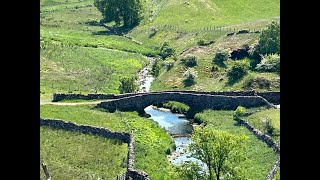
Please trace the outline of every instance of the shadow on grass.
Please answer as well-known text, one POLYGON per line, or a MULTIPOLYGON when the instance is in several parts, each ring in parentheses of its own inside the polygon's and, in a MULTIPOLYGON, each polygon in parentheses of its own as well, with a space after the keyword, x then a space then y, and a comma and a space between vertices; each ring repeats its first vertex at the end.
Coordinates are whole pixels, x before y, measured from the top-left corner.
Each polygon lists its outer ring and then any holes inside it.
POLYGON ((186 79, 184 80, 183 81, 184 87, 189 87, 195 84, 196 82, 194 80, 186 79))
MULTIPOLYGON (((124 35, 128 33, 128 32, 134 28, 135 27, 127 28, 123 27, 125 26, 110 26, 106 24, 102 23, 98 23, 98 26, 102 26, 106 28, 108 30, 93 32, 92 35, 124 35)), ((88 22, 85 23, 92 26, 97 26, 96 22, 92 22, 88 21, 88 22)))
POLYGON ((243 78, 242 76, 241 78, 235 79, 228 79, 228 81, 225 86, 225 87, 230 86, 232 86, 236 83, 242 80, 243 78))
POLYGON ((215 65, 216 65, 222 68, 227 68, 227 67, 224 62, 214 61, 213 61, 215 65))

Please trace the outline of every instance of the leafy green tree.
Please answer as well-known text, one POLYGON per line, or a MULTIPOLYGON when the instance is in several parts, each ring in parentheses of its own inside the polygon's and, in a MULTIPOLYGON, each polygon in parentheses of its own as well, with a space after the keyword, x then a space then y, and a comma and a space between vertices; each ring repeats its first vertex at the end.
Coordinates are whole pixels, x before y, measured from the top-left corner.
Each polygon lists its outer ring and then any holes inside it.
POLYGON ((134 92, 138 90, 138 86, 136 82, 137 78, 138 77, 123 77, 119 79, 121 80, 120 81, 119 90, 121 94, 124 93, 129 93, 134 92))
POLYGON ((125 28, 129 28, 139 24, 139 23, 141 19, 141 13, 142 5, 140 1, 141 0, 94 0, 94 6, 101 12, 103 17, 106 22, 110 22, 115 21, 116 25, 120 25, 123 21, 123 25, 125 28))
POLYGON ((244 179, 245 173, 239 165, 241 161, 245 160, 244 152, 245 148, 244 144, 249 138, 243 134, 237 135, 232 134, 225 131, 217 130, 205 127, 198 127, 194 129, 194 133, 192 136, 193 143, 189 146, 192 153, 192 156, 200 160, 207 165, 209 174, 209 180, 213 180, 215 175, 215 179, 218 180, 223 177, 225 179, 244 179))
POLYGON ((280 54, 280 24, 276 22, 273 22, 269 25, 268 25, 266 29, 261 32, 261 36, 260 34, 258 45, 259 43, 259 54, 269 54, 273 53, 280 54))

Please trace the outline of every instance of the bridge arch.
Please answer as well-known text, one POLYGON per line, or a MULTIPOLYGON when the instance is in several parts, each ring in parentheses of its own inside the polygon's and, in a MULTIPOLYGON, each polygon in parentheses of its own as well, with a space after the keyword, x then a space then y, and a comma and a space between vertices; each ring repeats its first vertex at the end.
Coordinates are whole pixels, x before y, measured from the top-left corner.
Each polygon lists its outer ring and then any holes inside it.
POLYGON ((195 113, 199 112, 205 109, 219 109, 234 110, 240 105, 247 108, 252 107, 256 107, 266 105, 271 105, 265 99, 259 96, 234 96, 218 95, 204 94, 194 93, 172 92, 154 92, 149 93, 139 94, 103 102, 102 102, 96 106, 106 109, 110 112, 114 112, 115 110, 126 111, 134 111, 143 112, 145 107, 155 104, 161 103, 167 101, 176 101, 181 102, 189 106, 190 108, 188 112, 187 117, 193 117, 195 113))

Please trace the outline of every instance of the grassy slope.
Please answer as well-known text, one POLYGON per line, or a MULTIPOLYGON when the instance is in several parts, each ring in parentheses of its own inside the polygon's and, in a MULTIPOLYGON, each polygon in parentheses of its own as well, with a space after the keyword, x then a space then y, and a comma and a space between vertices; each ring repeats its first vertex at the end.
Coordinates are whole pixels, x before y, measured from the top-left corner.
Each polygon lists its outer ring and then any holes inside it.
POLYGON ((94 109, 90 106, 62 106, 44 105, 40 107, 41 118, 50 118, 61 119, 81 124, 104 127, 116 131, 128 131, 125 121, 127 122, 129 127, 134 131, 135 141, 135 167, 148 173, 152 179, 170 179, 170 175, 171 170, 170 165, 166 157, 165 150, 173 145, 173 141, 164 129, 160 128, 157 123, 145 118, 140 117, 134 112, 122 112, 123 120, 118 113, 109 113, 94 109))
POLYGON ((232 116, 234 111, 219 111, 207 110, 201 113, 196 116, 199 116, 207 122, 207 126, 211 128, 223 130, 229 131, 228 132, 237 134, 242 132, 249 137, 249 141, 246 147, 247 147, 246 156, 248 157, 248 161, 244 161, 241 166, 247 171, 249 179, 264 179, 273 166, 276 161, 277 161, 277 157, 271 148, 270 148, 264 143, 254 136, 250 131, 243 127, 236 126, 232 116))
MULTIPOLYGON (((163 73, 152 85, 152 90, 185 89, 216 91, 242 89, 242 81, 232 85, 228 85, 225 70, 223 68, 218 72, 212 73, 209 71, 211 67, 211 62, 216 50, 221 48, 230 50, 238 48, 245 44, 252 44, 258 40, 259 34, 246 34, 229 37, 225 36, 229 31, 203 31, 202 29, 206 27, 222 26, 239 29, 243 28, 252 29, 262 29, 273 20, 279 21, 280 9, 280 5, 279 0, 274 0, 270 1, 264 0, 260 1, 246 0, 234 1, 236 0, 220 0, 216 1, 204 0, 190 0, 188 6, 184 1, 164 0, 152 6, 159 11, 154 10, 153 16, 149 15, 150 21, 146 21, 129 34, 149 47, 154 47, 159 46, 165 41, 169 41, 176 50, 178 55, 184 50, 189 48, 194 49, 190 52, 182 55, 193 55, 197 56, 199 60, 196 69, 199 76, 195 85, 190 87, 184 87, 182 76, 186 69, 178 60, 174 67, 167 73, 163 73), (197 47, 198 40, 204 40, 208 42, 213 40, 215 43, 206 47, 197 47), (150 27, 157 27, 158 31, 155 36, 148 38, 151 33, 150 27), (167 28, 163 29, 159 27, 165 25, 171 25, 179 29, 173 29, 167 28)), ((279 90, 279 75, 272 73, 265 73, 249 72, 254 77, 264 77, 270 80, 272 84, 270 90, 279 90)), ((260 91, 266 91, 267 89, 257 89, 260 91)), ((229 62, 230 66, 233 63, 229 62)))
POLYGON ((40 53, 40 73, 42 98, 46 99, 51 98, 53 92, 67 92, 69 91, 77 93, 92 93, 93 88, 93 84, 90 84, 90 81, 99 76, 106 76, 100 73, 99 69, 101 66, 113 69, 113 74, 110 80, 98 90, 99 92, 112 93, 118 93, 119 76, 133 76, 148 63, 146 58, 139 54, 95 48, 61 45, 50 41, 41 43, 43 47, 40 53))
POLYGON ((156 52, 152 49, 146 48, 133 42, 127 38, 122 36, 112 35, 108 34, 107 29, 103 27, 90 24, 90 22, 98 22, 102 18, 101 14, 93 4, 93 0, 87 1, 83 4, 85 2, 77 3, 72 2, 68 3, 63 3, 52 5, 44 2, 40 9, 44 11, 40 15, 40 35, 42 38, 51 39, 58 41, 62 41, 69 44, 84 46, 99 46, 109 48, 141 53, 144 54, 153 54, 156 52))
MULTIPOLYGON (((125 172, 126 168, 127 144, 119 141, 111 140, 96 136, 90 135, 86 135, 76 132, 72 132, 44 127, 40 127, 40 161, 46 164, 53 179, 97 179, 101 178, 106 179, 114 179, 116 175, 125 172)), ((40 179, 45 179, 45 176, 41 167, 40 168, 40 179)))
POLYGON ((244 117, 244 119, 248 121, 253 126, 261 131, 263 131, 263 124, 261 121, 261 119, 266 117, 268 115, 271 120, 271 122, 273 126, 275 129, 275 136, 271 137, 275 140, 279 143, 280 143, 280 109, 271 109, 269 110, 264 110, 253 114, 247 117, 244 117))

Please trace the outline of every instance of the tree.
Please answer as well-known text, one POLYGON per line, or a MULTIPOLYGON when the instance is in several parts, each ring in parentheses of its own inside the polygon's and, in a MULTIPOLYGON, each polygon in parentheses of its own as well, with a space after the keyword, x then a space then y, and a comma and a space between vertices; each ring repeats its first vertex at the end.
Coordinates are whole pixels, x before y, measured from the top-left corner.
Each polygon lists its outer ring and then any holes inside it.
POLYGON ((245 159, 244 154, 244 142, 248 140, 247 136, 242 134, 238 135, 231 134, 225 131, 211 129, 206 127, 202 128, 200 127, 195 128, 194 133, 192 136, 193 143, 189 146, 192 153, 192 156, 200 160, 208 166, 209 180, 213 180, 214 176, 216 177, 216 180, 218 180, 222 177, 229 179, 242 179, 244 175, 244 172, 239 165, 240 162, 245 159))
POLYGON ((268 25, 266 29, 261 32, 261 36, 260 34, 258 45, 259 43, 259 50, 258 48, 259 54, 268 54, 275 53, 280 54, 280 24, 276 22, 273 22, 269 25, 268 25))
POLYGON ((120 81, 119 90, 121 94, 125 93, 129 93, 134 92, 138 90, 138 86, 136 82, 137 77, 124 77, 120 78, 120 81))
POLYGON ((120 25, 123 21, 123 25, 125 28, 129 28, 139 24, 139 23, 141 19, 141 13, 142 5, 140 1, 141 0, 94 0, 94 6, 101 12, 103 17, 106 22, 110 22, 115 21, 116 25, 120 25))

